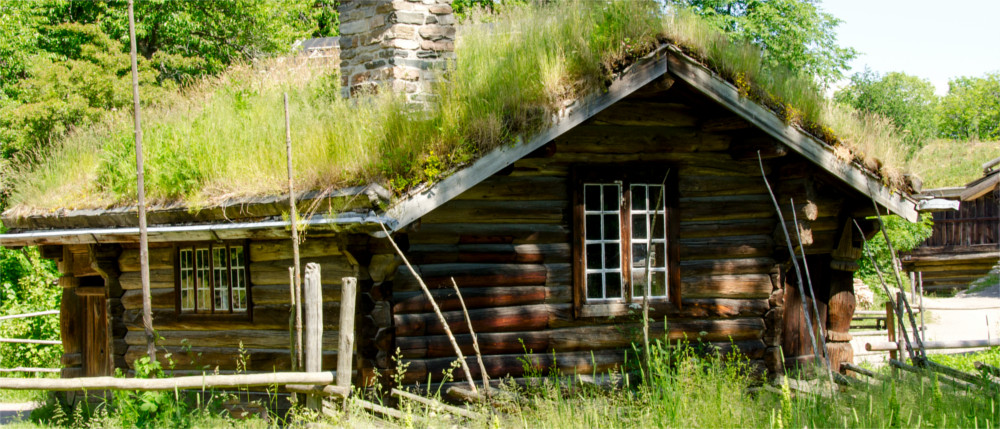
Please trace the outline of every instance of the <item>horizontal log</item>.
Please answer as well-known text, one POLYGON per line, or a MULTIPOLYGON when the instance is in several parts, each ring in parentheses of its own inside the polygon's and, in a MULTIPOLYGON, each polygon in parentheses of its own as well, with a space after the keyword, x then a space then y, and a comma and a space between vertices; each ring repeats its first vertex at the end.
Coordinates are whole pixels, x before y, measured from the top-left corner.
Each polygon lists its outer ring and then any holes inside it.
MULTIPOLYGON (((238 361, 249 371, 276 371, 289 370, 291 361, 288 350, 274 349, 245 349, 242 358, 237 348, 211 347, 185 347, 167 346, 158 348, 157 359, 165 368, 172 368, 180 370, 197 369, 204 369, 210 371, 215 368, 224 369, 236 369, 238 361)), ((129 366, 133 366, 136 360, 147 355, 145 345, 129 346, 125 359, 129 366)), ((323 351, 323 369, 332 369, 336 367, 337 351, 323 351)))
MULTIPOLYGON (((173 266, 169 269, 164 269, 150 270, 150 289, 163 289, 167 288, 172 289, 175 287, 174 272, 173 266)), ((142 286, 140 272, 136 271, 134 272, 124 272, 119 276, 119 281, 123 289, 128 290, 141 290, 142 286)))
POLYGON ((762 181, 748 180, 744 177, 732 176, 719 176, 707 175, 693 176, 681 176, 678 183, 678 190, 682 198, 721 196, 750 195, 755 195, 766 194, 767 190, 762 181))
POLYGON ((770 218, 762 218, 760 219, 713 220, 703 221, 682 221, 679 225, 679 237, 683 239, 688 238, 697 238, 720 237, 750 235, 760 235, 771 234, 774 230, 777 224, 776 219, 770 218))
MULTIPOLYGON (((175 308, 175 291, 172 287, 168 289, 159 288, 150 290, 151 308, 167 308, 171 309, 175 308)), ((143 298, 141 290, 131 289, 133 290, 126 290, 121 298, 121 302, 125 309, 136 309, 141 310, 143 305, 143 298)))
MULTIPOLYGON (((321 270, 321 280, 324 285, 340 285, 342 277, 356 277, 358 273, 358 268, 346 255, 321 258, 306 258, 301 261, 302 266, 308 263, 319 263, 321 270)), ((289 274, 288 269, 295 263, 291 260, 277 260, 264 262, 254 262, 250 264, 250 282, 255 285, 287 285, 289 281, 289 274)))
MULTIPOLYGON (((238 348, 241 342, 244 348, 271 349, 283 349, 287 352, 289 345, 289 330, 275 330, 223 329, 212 331, 158 331, 157 346, 177 346, 238 348)), ((323 350, 337 350, 338 344, 338 332, 334 330, 324 330, 323 335, 323 350)), ((125 342, 131 346, 142 346, 146 345, 144 331, 133 330, 128 332, 125 337, 125 342)))
POLYGON ((425 264, 450 263, 568 263, 571 259, 571 246, 567 243, 538 244, 486 243, 470 243, 468 244, 412 244, 407 254, 411 263, 416 265, 425 264))
POLYGON ((745 236, 679 239, 680 245, 679 253, 682 260, 743 258, 768 257, 773 254, 774 242, 770 235, 749 235, 745 236))
MULTIPOLYGON (((175 309, 152 309, 154 330, 207 330, 230 329, 255 329, 270 330, 287 329, 288 323, 289 305, 253 305, 252 310, 252 321, 243 314, 204 315, 196 314, 176 314, 175 309)), ((127 309, 122 316, 123 321, 130 330, 142 330, 142 311, 138 309, 127 309)), ((339 314, 339 302, 324 302, 323 307, 324 314, 339 314)), ((338 322, 336 317, 324 317, 324 329, 335 329, 338 322)))
POLYGON ((316 385, 290 384, 283 387, 290 392, 311 395, 318 395, 326 397, 345 398, 349 396, 351 392, 349 387, 344 387, 332 385, 316 385))
POLYGON ((119 390, 168 391, 180 389, 231 388, 250 386, 259 386, 282 385, 291 383, 306 384, 331 384, 336 377, 333 371, 317 373, 289 372, 277 372, 253 374, 192 376, 154 379, 146 379, 107 377, 64 378, 60 379, 44 378, 0 378, 0 389, 21 390, 78 391, 119 390))
POLYGON ((683 127, 693 127, 697 125, 700 117, 687 104, 677 103, 668 103, 644 101, 621 101, 604 110, 592 118, 589 122, 600 125, 683 127))
MULTIPOLYGON (((258 305, 290 304, 290 289, 286 278, 285 284, 275 285, 254 285, 251 292, 252 296, 253 304, 258 305)), ((341 293, 340 281, 339 280, 334 284, 323 281, 322 294, 322 298, 323 302, 333 302, 340 301, 341 293)))
MULTIPOLYGON (((420 265, 415 268, 429 288, 448 288, 452 287, 451 277, 455 279, 459 287, 485 287, 546 285, 550 270, 565 269, 569 264, 471 264, 430 264, 420 265)), ((394 280, 394 288, 398 291, 418 290, 419 285, 407 267, 401 265, 394 280)))
MULTIPOLYGON (((946 265, 915 266, 912 270, 926 273, 952 272, 961 271, 990 271, 996 265, 995 261, 993 264, 987 263, 965 263, 946 265)), ((927 274, 923 275, 926 279, 927 274)))
POLYGON ((717 221, 739 219, 766 219, 775 217, 774 206, 766 194, 762 195, 745 195, 718 197, 680 198, 680 222, 703 221, 717 221))
MULTIPOLYGON (((923 341, 923 345, 925 349, 948 349, 971 348, 993 347, 1000 346, 1000 338, 990 338, 992 339, 970 340, 950 340, 928 341, 923 341)), ((893 341, 878 341, 876 342, 870 342, 865 344, 866 351, 884 351, 897 350, 897 342, 893 341)), ((902 349, 907 348, 904 342, 902 349)))
MULTIPOLYGON (((630 350, 599 350, 556 353, 518 353, 498 355, 483 355, 483 361, 490 378, 523 376, 527 373, 547 375, 551 370, 558 370, 561 375, 589 374, 602 373, 619 367, 626 362, 626 353, 632 353, 628 360, 635 360, 634 352, 630 350)), ((403 384, 426 382, 429 378, 435 382, 443 379, 443 371, 450 369, 455 359, 451 357, 422 359, 403 359, 403 363, 410 365, 403 378, 403 384)), ((747 340, 749 341, 708 343, 708 347, 726 356, 737 350, 752 359, 759 359, 765 348, 763 341, 759 340, 747 340)), ((481 378, 475 356, 466 357, 473 379, 481 378)), ((454 377, 461 377, 460 371, 455 371, 454 377)))
POLYGON ((424 216, 421 220, 422 224, 461 223, 543 223, 556 224, 564 222, 569 205, 568 201, 564 199, 559 200, 523 201, 513 204, 509 201, 471 200, 452 200, 424 216))
POLYGON ((676 127, 646 126, 642 127, 607 125, 592 125, 586 124, 577 127, 571 132, 556 140, 556 152, 572 152, 613 154, 618 153, 638 154, 654 152, 704 152, 725 151, 729 146, 731 137, 700 132, 694 127, 676 127))
POLYGON ((566 225, 558 224, 531 224, 501 223, 461 223, 439 224, 421 224, 418 230, 409 234, 410 245, 425 244, 451 244, 475 242, 526 244, 565 243, 570 241, 570 230, 566 225))
POLYGON ((767 274, 773 269, 776 263, 772 258, 766 257, 754 258, 718 259, 692 260, 685 260, 680 262, 680 269, 682 274, 686 276, 691 276, 711 274, 725 275, 746 274, 767 274))
POLYGON ((459 195, 453 200, 498 200, 511 201, 554 200, 568 200, 567 177, 551 176, 531 176, 525 177, 493 176, 459 195))
MULTIPOLYGON (((469 288, 463 289, 461 293, 467 308, 472 309, 550 303, 568 303, 571 299, 571 288, 567 286, 556 286, 552 287, 538 286, 524 286, 522 287, 503 287, 469 288)), ((422 313, 428 313, 433 311, 430 301, 426 297, 423 291, 395 292, 393 310, 395 314, 422 313)), ((454 289, 438 289, 431 291, 435 301, 442 311, 450 311, 461 310, 461 304, 454 289)))
MULTIPOLYGON (((587 350, 623 349, 641 340, 641 325, 636 323, 609 325, 581 326, 537 331, 521 332, 477 333, 480 351, 484 355, 506 354, 531 352, 542 353, 587 350)), ((706 341, 736 341, 761 339, 765 328, 763 320, 759 317, 736 319, 670 320, 668 338, 673 341, 682 339, 706 341)), ((413 337, 397 336, 396 344, 404 358, 425 358, 454 356, 454 351, 448 338, 443 335, 413 337)), ((458 334, 455 338, 464 354, 474 354, 471 336, 467 334, 458 334)), ((650 324, 650 335, 655 339, 664 339, 664 322, 650 324)))
MULTIPOLYGON (((541 330, 548 327, 553 320, 570 318, 571 304, 539 304, 524 306, 488 308, 469 310, 469 317, 477 333, 515 331, 541 330)), ((394 321, 397 337, 443 334, 444 330, 440 321, 434 313, 422 313, 418 314, 394 314, 394 321)), ((462 311, 446 311, 443 315, 453 333, 459 334, 468 332, 468 325, 462 311)))
MULTIPOLYGON (((150 248, 148 257, 149 267, 150 270, 173 270, 174 266, 174 258, 176 250, 170 246, 166 248, 150 248)), ((139 249, 124 249, 119 257, 119 268, 122 273, 140 271, 139 253, 139 249)))
POLYGON ((700 120, 699 129, 706 132, 724 132, 742 130, 748 129, 754 126, 739 116, 733 115, 711 118, 700 120))
POLYGON ((770 276, 766 274, 745 274, 741 275, 724 275, 693 277, 685 277, 681 278, 682 296, 692 298, 766 298, 770 296, 773 288, 770 276))
MULTIPOLYGON (((250 262, 256 262, 287 260, 291 260, 293 256, 292 244, 290 240, 270 240, 268 241, 259 241, 251 242, 248 247, 250 262)), ((338 238, 317 238, 315 239, 308 239, 302 242, 299 247, 300 258, 313 258, 329 256, 338 256, 343 254, 343 245, 338 238)))

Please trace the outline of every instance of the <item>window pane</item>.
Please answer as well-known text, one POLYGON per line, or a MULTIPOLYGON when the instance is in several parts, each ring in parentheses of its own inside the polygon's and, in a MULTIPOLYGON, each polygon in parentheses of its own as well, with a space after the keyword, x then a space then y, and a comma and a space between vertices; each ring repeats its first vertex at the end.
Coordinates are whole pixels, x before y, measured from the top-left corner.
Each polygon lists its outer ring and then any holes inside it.
POLYGON ((231 275, 232 281, 233 307, 233 311, 246 311, 248 306, 246 296, 247 290, 246 271, 243 247, 231 247, 230 252, 231 275))
POLYGON ((632 271, 632 294, 633 298, 637 297, 641 298, 644 289, 646 284, 647 272, 646 274, 645 269, 638 269, 632 271))
POLYGON ((210 285, 211 279, 209 271, 210 269, 209 252, 208 248, 195 249, 195 261, 197 285, 196 284, 197 304, 198 310, 210 310, 211 306, 210 285))
POLYGON ((611 269, 619 268, 620 266, 621 255, 620 254, 620 245, 617 243, 608 243, 604 245, 604 267, 611 269))
POLYGON ((213 278, 215 282, 214 297, 216 311, 228 311, 229 307, 229 279, 227 267, 228 259, 227 252, 225 247, 213 248, 213 278))
POLYGON ((180 284, 181 310, 194 310, 194 282, 193 253, 191 249, 183 249, 179 251, 180 267, 180 284))
POLYGON ((664 271, 657 271, 652 273, 652 289, 651 296, 661 297, 666 296, 666 282, 665 278, 666 274, 664 271))
POLYGON ((588 269, 601 269, 602 267, 601 262, 603 258, 602 253, 602 244, 587 244, 586 247, 586 259, 587 263, 586 265, 588 269))
POLYGON ((656 267, 665 267, 665 248, 664 243, 653 243, 653 254, 651 264, 651 266, 656 267))
POLYGON ((584 185, 584 204, 585 210, 592 211, 599 211, 601 208, 601 202, 600 198, 601 196, 600 185, 584 185))
POLYGON ((599 273, 592 273, 587 275, 587 297, 597 299, 603 298, 603 294, 602 275, 599 273))
POLYGON ((617 272, 605 273, 606 289, 606 298, 622 298, 621 274, 617 272))
POLYGON ((646 215, 642 214, 632 214, 632 228, 631 234, 633 240, 646 240, 646 230, 647 228, 646 215))
POLYGON ((632 261, 632 267, 640 268, 645 266, 646 261, 645 260, 647 256, 646 251, 647 247, 645 243, 641 243, 633 242, 632 247, 632 251, 631 255, 632 261))
POLYGON ((606 185, 603 185, 603 200, 602 204, 605 211, 617 211, 619 208, 619 191, 620 187, 616 184, 610 184, 606 185))
POLYGON ((633 210, 646 210, 646 187, 641 185, 636 185, 631 187, 631 206, 633 210))
POLYGON ((589 214, 585 216, 586 225, 585 223, 585 240, 601 240, 601 215, 597 214, 589 214))
POLYGON ((608 240, 618 240, 621 226, 618 219, 619 218, 618 214, 605 214, 604 217, 604 235, 603 239, 608 240))

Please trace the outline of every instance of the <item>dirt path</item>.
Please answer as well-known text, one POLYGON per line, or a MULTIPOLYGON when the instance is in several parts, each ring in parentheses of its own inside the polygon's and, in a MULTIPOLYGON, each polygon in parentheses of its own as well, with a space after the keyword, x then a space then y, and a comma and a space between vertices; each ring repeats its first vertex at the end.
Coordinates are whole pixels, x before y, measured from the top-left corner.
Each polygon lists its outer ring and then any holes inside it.
MULTIPOLYGON (((974 340, 1000 337, 1000 285, 993 286, 973 293, 960 293, 953 297, 924 298, 926 333, 924 337, 928 340, 974 340)), ((864 344, 871 341, 885 341, 887 337, 883 334, 876 336, 856 336, 852 342, 855 351, 856 361, 865 361, 880 365, 887 357, 887 353, 873 353, 865 351, 864 344)), ((958 353, 964 349, 949 349, 947 350, 928 350, 928 354, 939 353, 958 353)))

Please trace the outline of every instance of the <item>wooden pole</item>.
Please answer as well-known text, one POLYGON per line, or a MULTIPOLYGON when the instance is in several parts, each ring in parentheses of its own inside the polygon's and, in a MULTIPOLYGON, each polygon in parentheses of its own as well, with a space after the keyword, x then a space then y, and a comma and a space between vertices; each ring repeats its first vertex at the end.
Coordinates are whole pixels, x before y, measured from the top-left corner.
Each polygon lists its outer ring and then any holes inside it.
MULTIPOLYGON (((893 272, 896 278, 898 287, 902 291, 903 282, 899 270, 899 260, 889 237, 885 229, 885 224, 875 199, 872 196, 872 201, 879 223, 881 232, 885 241, 891 257, 893 272)), ((921 360, 926 359, 926 353, 922 343, 921 334, 911 311, 906 312, 913 331, 914 340, 918 346, 919 356, 921 360)), ((909 304, 904 293, 899 293, 899 297, 903 304, 899 306, 901 310, 909 310, 909 304)))
MULTIPOLYGON (((663 196, 665 192, 665 186, 671 170, 668 168, 661 183, 660 191, 658 194, 657 202, 653 210, 652 222, 648 223, 646 229, 647 241, 646 256, 644 264, 644 276, 646 280, 645 289, 643 293, 642 309, 643 313, 643 342, 644 356, 645 360, 643 366, 646 372, 647 380, 649 380, 649 364, 652 358, 649 343, 649 295, 651 292, 651 284, 652 280, 650 268, 650 263, 654 260, 653 253, 652 237, 658 211, 663 203, 663 196)), ((664 262, 668 259, 664 254, 664 262)), ((664 233, 666 238, 666 227, 664 233)))
MULTIPOLYGON (((821 349, 824 359, 822 363, 826 368, 830 384, 831 394, 831 398, 835 394, 834 387, 835 379, 834 381, 833 370, 830 366, 829 357, 826 341, 826 333, 821 319, 816 301, 818 300, 812 282, 805 253, 794 204, 794 200, 790 198, 790 204, 798 242, 802 259, 802 263, 805 273, 805 275, 810 292, 813 311, 816 323, 819 329, 818 333, 820 341, 821 349)), ((810 332, 811 335, 817 335, 816 333, 810 332)), ((794 260, 795 256, 793 253, 792 257, 794 260)))
POLYGON ((393 388, 391 391, 391 395, 414 401, 420 403, 429 407, 433 410, 441 410, 463 417, 470 419, 478 419, 482 417, 480 414, 456 406, 448 405, 436 400, 424 397, 393 388))
MULTIPOLYGON (((304 299, 306 326, 304 349, 305 353, 305 371, 312 373, 322 371, 322 352, 323 320, 321 274, 320 265, 316 263, 308 263, 305 270, 304 299)), ((321 397, 314 395, 307 396, 306 404, 309 409, 320 410, 322 405, 321 397)))
POLYGON ((337 387, 343 389, 351 389, 352 362, 354 341, 355 315, 356 299, 357 279, 353 277, 343 277, 342 282, 342 287, 339 326, 339 338, 337 368, 337 387))
MULTIPOLYGON (((891 301, 885 303, 886 309, 886 321, 888 341, 894 343, 897 341, 895 331, 895 319, 891 301)), ((889 351, 890 359, 898 359, 898 345, 889 351)))
POLYGON ((295 310, 297 303, 295 291, 295 274, 294 267, 289 267, 289 285, 290 297, 289 318, 289 348, 291 368, 292 371, 298 371, 298 365, 296 351, 296 345, 295 340, 296 336, 295 325, 295 310))
POLYGON ((147 354, 151 362, 156 362, 155 340, 151 309, 150 279, 148 257, 148 240, 146 216, 144 184, 144 169, 142 145, 141 115, 138 82, 137 52, 134 19, 134 0, 128 0, 128 8, 131 69, 134 116, 134 131, 137 173, 137 195, 138 217, 140 236, 140 273, 142 288, 143 316, 143 324, 147 345, 147 354))
POLYGON ((447 322, 429 289, 424 282, 422 278, 415 270, 393 239, 383 223, 379 222, 380 225, 388 240, 395 250, 400 256, 410 272, 417 281, 431 305, 436 315, 443 326, 443 329, 454 349, 464 372, 472 393, 478 393, 478 391, 465 358, 447 322))
MULTIPOLYGON (((878 267, 874 257, 867 247, 867 241, 864 237, 864 233, 855 219, 854 222, 855 225, 863 242, 864 253, 868 256, 873 268, 874 268, 886 295, 893 308, 897 308, 897 303, 893 298, 892 294, 888 287, 883 275, 878 267)), ((912 353, 913 348, 910 344, 909 336, 907 334, 902 316, 899 312, 895 311, 895 319, 898 323, 897 327, 907 346, 907 350, 912 361, 913 357, 912 353)))
POLYGON ((288 95, 284 92, 284 105, 286 140, 287 173, 290 209, 290 218, 293 249, 294 273, 294 292, 296 299, 294 300, 295 314, 296 340, 295 345, 297 362, 299 367, 303 366, 302 310, 301 289, 301 273, 297 219, 296 201, 293 184, 293 169, 288 100, 288 95))
MULTIPOLYGON (((779 219, 779 224, 784 232, 786 243, 797 278, 797 288, 800 295, 804 300, 805 297, 803 279, 789 234, 778 202, 766 177, 761 155, 758 150, 758 157, 761 173, 765 184, 775 208, 779 219)), ((807 329, 809 331, 811 344, 817 363, 822 364, 822 357, 817 345, 816 340, 807 305, 802 305, 802 309, 807 329)))
POLYGON ((120 378, 108 376, 57 379, 41 378, 0 378, 0 389, 23 390, 77 391, 112 390, 168 391, 178 389, 198 389, 296 384, 327 385, 333 383, 336 375, 333 371, 315 373, 293 372, 259 373, 255 374, 211 375, 188 376, 156 379, 120 378))
POLYGON ((467 322, 470 334, 473 341, 473 347, 477 357, 478 364, 480 368, 483 382, 484 394, 489 395, 490 390, 489 379, 480 350, 477 336, 475 333, 471 319, 459 288, 456 282, 452 276, 451 280, 454 289, 458 298, 465 318, 467 322))

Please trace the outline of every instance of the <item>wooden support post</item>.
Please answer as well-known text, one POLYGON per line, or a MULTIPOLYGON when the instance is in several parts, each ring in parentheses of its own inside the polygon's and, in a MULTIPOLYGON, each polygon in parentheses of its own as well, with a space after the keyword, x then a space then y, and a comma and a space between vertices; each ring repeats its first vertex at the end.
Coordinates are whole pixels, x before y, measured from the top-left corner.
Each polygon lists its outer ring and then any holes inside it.
POLYGON ((339 327, 339 337, 337 371, 337 388, 350 389, 351 387, 352 362, 354 342, 355 310, 357 283, 357 279, 353 277, 344 277, 342 280, 342 288, 339 327))
MULTIPOLYGON (((322 369, 322 347, 323 325, 321 271, 318 263, 308 263, 305 272, 304 296, 306 325, 305 340, 305 370, 309 373, 319 373, 322 369)), ((315 395, 309 395, 305 404, 311 409, 320 410, 322 405, 321 397, 315 395)))
MULTIPOLYGON (((889 342, 897 342, 896 338, 895 329, 895 322, 893 308, 891 302, 885 302, 886 312, 886 318, 887 336, 889 342)), ((898 359, 899 355, 896 350, 889 351, 890 359, 898 359)))
POLYGON ((289 322, 289 342, 290 364, 292 371, 298 371, 298 367, 296 343, 295 317, 297 305, 295 290, 295 271, 293 267, 289 267, 289 289, 290 293, 289 322))

